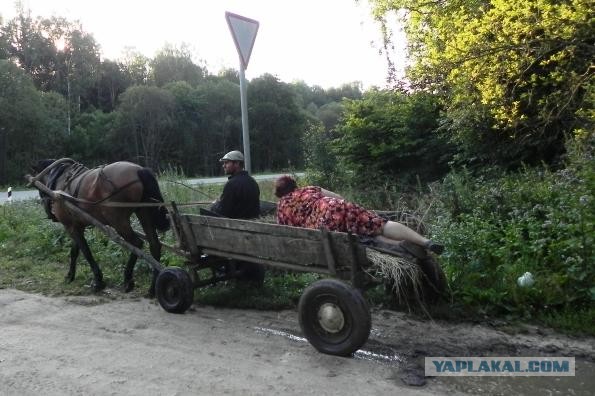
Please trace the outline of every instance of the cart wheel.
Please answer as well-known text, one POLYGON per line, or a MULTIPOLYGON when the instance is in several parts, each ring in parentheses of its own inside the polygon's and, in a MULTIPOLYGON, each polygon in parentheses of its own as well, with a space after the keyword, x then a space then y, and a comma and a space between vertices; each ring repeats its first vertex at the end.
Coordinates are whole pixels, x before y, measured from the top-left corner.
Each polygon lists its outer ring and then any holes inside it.
POLYGON ((343 282, 333 279, 323 279, 309 286, 304 292, 300 299, 298 307, 300 327, 308 341, 320 352, 333 355, 348 356, 361 347, 368 339, 371 328, 371 316, 368 305, 360 292, 343 282))
POLYGON ((424 295, 423 298, 426 302, 435 303, 442 297, 444 297, 448 289, 448 285, 446 277, 440 265, 432 256, 428 255, 427 257, 419 261, 420 267, 424 275, 423 290, 424 295))
POLYGON ((183 313, 193 304, 193 283, 188 273, 183 269, 176 267, 170 267, 162 270, 159 274, 156 281, 156 292, 157 298, 162 308, 171 313, 183 313))

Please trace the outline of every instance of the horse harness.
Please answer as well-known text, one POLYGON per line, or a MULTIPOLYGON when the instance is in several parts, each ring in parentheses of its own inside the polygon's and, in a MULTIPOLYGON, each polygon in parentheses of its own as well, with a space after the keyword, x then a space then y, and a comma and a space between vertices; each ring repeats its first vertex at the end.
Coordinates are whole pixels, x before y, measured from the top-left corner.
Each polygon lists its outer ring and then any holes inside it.
MULTIPOLYGON (((47 187, 52 190, 56 190, 56 185, 60 177, 67 172, 63 188, 63 190, 69 189, 74 182, 73 194, 69 196, 72 201, 93 205, 98 205, 134 184, 141 182, 140 179, 134 180, 119 188, 115 184, 103 171, 105 164, 90 170, 80 163, 76 163, 70 164, 63 163, 51 170, 48 176, 47 187), (113 187, 114 191, 108 196, 98 201, 89 201, 78 198, 82 181, 87 174, 95 170, 99 170, 99 177, 103 179, 113 187)), ((40 192, 43 206, 49 219, 55 222, 59 221, 51 211, 52 199, 47 193, 40 192)))

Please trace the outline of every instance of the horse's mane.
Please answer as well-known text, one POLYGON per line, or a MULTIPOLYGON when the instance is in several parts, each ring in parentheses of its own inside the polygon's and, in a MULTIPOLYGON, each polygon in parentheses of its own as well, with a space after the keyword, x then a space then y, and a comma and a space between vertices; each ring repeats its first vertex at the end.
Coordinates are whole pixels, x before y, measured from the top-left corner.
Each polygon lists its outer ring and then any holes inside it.
POLYGON ((37 163, 30 167, 37 173, 39 173, 46 168, 56 161, 55 159, 43 159, 38 161, 37 162, 37 163))
POLYGON ((56 167, 51 170, 48 176, 48 180, 46 184, 48 188, 52 189, 52 190, 56 189, 56 184, 59 178, 64 172, 67 168, 71 166, 73 164, 69 164, 63 163, 56 166, 56 167))

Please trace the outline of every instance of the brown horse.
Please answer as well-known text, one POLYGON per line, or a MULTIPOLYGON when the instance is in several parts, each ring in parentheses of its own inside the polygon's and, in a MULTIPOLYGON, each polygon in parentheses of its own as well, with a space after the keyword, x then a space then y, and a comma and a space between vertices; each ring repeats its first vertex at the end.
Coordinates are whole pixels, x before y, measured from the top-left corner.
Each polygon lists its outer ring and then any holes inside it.
MULTIPOLYGON (((134 231, 130 222, 131 214, 135 213, 149 242, 151 255, 159 262, 161 254, 161 247, 156 230, 164 231, 169 228, 166 209, 162 206, 121 207, 104 205, 109 202, 128 203, 164 202, 156 179, 150 169, 128 162, 118 162, 92 169, 88 169, 79 163, 69 159, 55 160, 43 160, 31 168, 37 173, 36 179, 52 190, 61 190, 74 197, 71 201, 103 224, 110 225, 124 240, 141 249, 143 242, 134 231)), ((73 241, 70 253, 70 267, 65 279, 70 283, 75 279, 77 257, 81 251, 88 262, 94 275, 94 279, 91 286, 95 292, 102 290, 105 286, 102 273, 90 250, 84 235, 85 228, 90 224, 68 208, 61 200, 52 201, 48 195, 40 191, 43 205, 49 218, 62 223, 73 241)), ((124 272, 124 289, 127 293, 134 288, 133 273, 138 256, 131 253, 124 272)), ((154 295, 157 270, 153 268, 153 277, 149 294, 154 295)))

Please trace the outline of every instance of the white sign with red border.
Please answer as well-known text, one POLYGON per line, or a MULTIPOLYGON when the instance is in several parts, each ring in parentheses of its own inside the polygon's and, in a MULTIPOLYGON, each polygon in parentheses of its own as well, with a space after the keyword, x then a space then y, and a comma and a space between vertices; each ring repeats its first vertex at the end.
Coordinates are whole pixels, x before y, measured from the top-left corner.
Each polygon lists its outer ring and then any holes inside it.
POLYGON ((244 69, 246 69, 250 58, 259 26, 259 22, 255 20, 238 15, 230 12, 226 12, 225 16, 242 63, 244 69))

